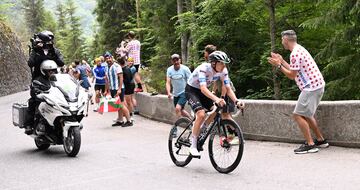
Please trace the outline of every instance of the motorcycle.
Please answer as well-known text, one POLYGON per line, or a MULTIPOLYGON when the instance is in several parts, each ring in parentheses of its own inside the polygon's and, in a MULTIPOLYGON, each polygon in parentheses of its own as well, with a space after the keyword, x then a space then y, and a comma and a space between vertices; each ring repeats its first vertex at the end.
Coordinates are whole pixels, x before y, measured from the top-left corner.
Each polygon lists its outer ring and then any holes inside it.
MULTIPOLYGON (((89 100, 91 99, 91 94, 87 93, 84 89, 80 87, 80 83, 68 74, 54 74, 50 77, 51 85, 49 90, 40 92, 36 96, 40 103, 36 110, 34 120, 34 128, 33 133, 29 135, 34 138, 35 144, 39 150, 46 150, 52 145, 63 145, 66 154, 70 157, 75 157, 79 152, 81 144, 81 131, 83 127, 81 121, 83 117, 88 115, 89 100)), ((13 124, 21 128, 25 128, 24 124, 27 105, 16 103, 13 106, 13 124)), ((39 86, 44 85, 37 81, 33 81, 39 86)))

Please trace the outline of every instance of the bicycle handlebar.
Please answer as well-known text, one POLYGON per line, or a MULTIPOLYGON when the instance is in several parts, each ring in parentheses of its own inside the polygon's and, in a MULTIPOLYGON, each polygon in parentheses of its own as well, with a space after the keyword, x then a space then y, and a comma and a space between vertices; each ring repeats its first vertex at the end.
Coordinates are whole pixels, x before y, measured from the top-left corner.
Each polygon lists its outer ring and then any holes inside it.
MULTIPOLYGON (((210 115, 214 113, 217 112, 218 112, 223 108, 218 105, 219 104, 214 103, 214 109, 206 114, 210 115)), ((241 115, 244 116, 244 109, 240 109, 237 107, 239 110, 233 115, 231 116, 236 117, 240 114, 241 111, 241 115)))

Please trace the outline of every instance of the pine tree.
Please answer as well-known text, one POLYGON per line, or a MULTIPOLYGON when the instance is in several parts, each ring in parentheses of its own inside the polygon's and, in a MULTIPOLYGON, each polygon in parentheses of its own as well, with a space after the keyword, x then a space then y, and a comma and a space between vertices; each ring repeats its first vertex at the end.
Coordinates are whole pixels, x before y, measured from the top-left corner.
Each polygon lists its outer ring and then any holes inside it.
POLYGON ((96 8, 94 12, 97 14, 97 20, 99 23, 99 27, 100 27, 98 39, 100 45, 103 52, 106 51, 114 52, 115 49, 118 45, 123 39, 125 34, 130 30, 123 25, 131 18, 136 18, 136 5, 134 0, 99 0, 96 8))
POLYGON ((67 45, 66 43, 69 30, 68 29, 68 25, 66 22, 66 16, 67 16, 65 7, 62 3, 58 3, 56 7, 56 11, 55 13, 57 16, 57 31, 55 35, 56 45, 64 54, 64 58, 66 63, 69 63, 68 60, 65 50, 66 50, 67 45))
POLYGON ((76 7, 73 0, 67 0, 66 5, 67 14, 67 18, 69 21, 69 32, 67 33, 66 42, 66 47, 65 54, 68 60, 72 61, 76 59, 81 59, 83 55, 83 47, 84 41, 81 36, 82 36, 82 31, 80 23, 80 17, 79 17, 75 15, 76 9, 76 7))
POLYGON ((44 26, 45 12, 44 5, 44 1, 42 0, 22 0, 22 5, 24 10, 26 22, 30 33, 33 34, 40 32, 40 31, 44 26))

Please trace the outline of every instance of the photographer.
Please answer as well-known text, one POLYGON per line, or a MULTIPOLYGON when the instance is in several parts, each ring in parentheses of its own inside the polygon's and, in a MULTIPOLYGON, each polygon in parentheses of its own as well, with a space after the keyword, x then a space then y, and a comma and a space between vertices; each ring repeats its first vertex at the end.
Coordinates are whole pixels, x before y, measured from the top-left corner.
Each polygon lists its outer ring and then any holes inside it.
MULTIPOLYGON (((32 75, 32 82, 37 78, 42 76, 42 73, 40 69, 42 63, 46 60, 54 60, 58 67, 64 66, 63 57, 59 50, 54 47, 54 34, 49 31, 43 31, 34 35, 34 36, 31 40, 32 46, 28 62, 28 66, 30 67, 32 75)), ((34 117, 35 110, 38 103, 36 101, 36 93, 34 88, 34 84, 31 84, 30 91, 31 98, 29 100, 29 106, 27 111, 25 124, 26 128, 25 133, 30 135, 32 132, 32 128, 34 117)))

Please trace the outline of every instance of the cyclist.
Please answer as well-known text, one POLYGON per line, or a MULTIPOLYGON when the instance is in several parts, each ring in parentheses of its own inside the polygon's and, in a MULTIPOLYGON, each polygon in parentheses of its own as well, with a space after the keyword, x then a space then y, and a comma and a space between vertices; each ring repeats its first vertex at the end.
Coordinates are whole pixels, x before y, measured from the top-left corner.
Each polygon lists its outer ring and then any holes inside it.
MULTIPOLYGON (((230 63, 230 59, 228 57, 225 52, 219 51, 215 51, 209 55, 209 63, 203 63, 194 70, 189 79, 186 86, 185 90, 185 94, 188 101, 190 105, 196 116, 193 129, 192 127, 192 136, 191 141, 190 154, 195 157, 200 157, 200 153, 197 149, 197 140, 200 133, 200 128, 201 124, 205 121, 205 109, 210 110, 214 102, 218 105, 222 107, 226 104, 224 99, 216 97, 208 88, 213 81, 222 80, 227 91, 226 93, 235 103, 239 108, 243 109, 245 105, 242 101, 238 100, 232 89, 230 88, 228 72, 226 65, 230 63)), ((209 117, 209 120, 213 120, 215 113, 209 117)))

